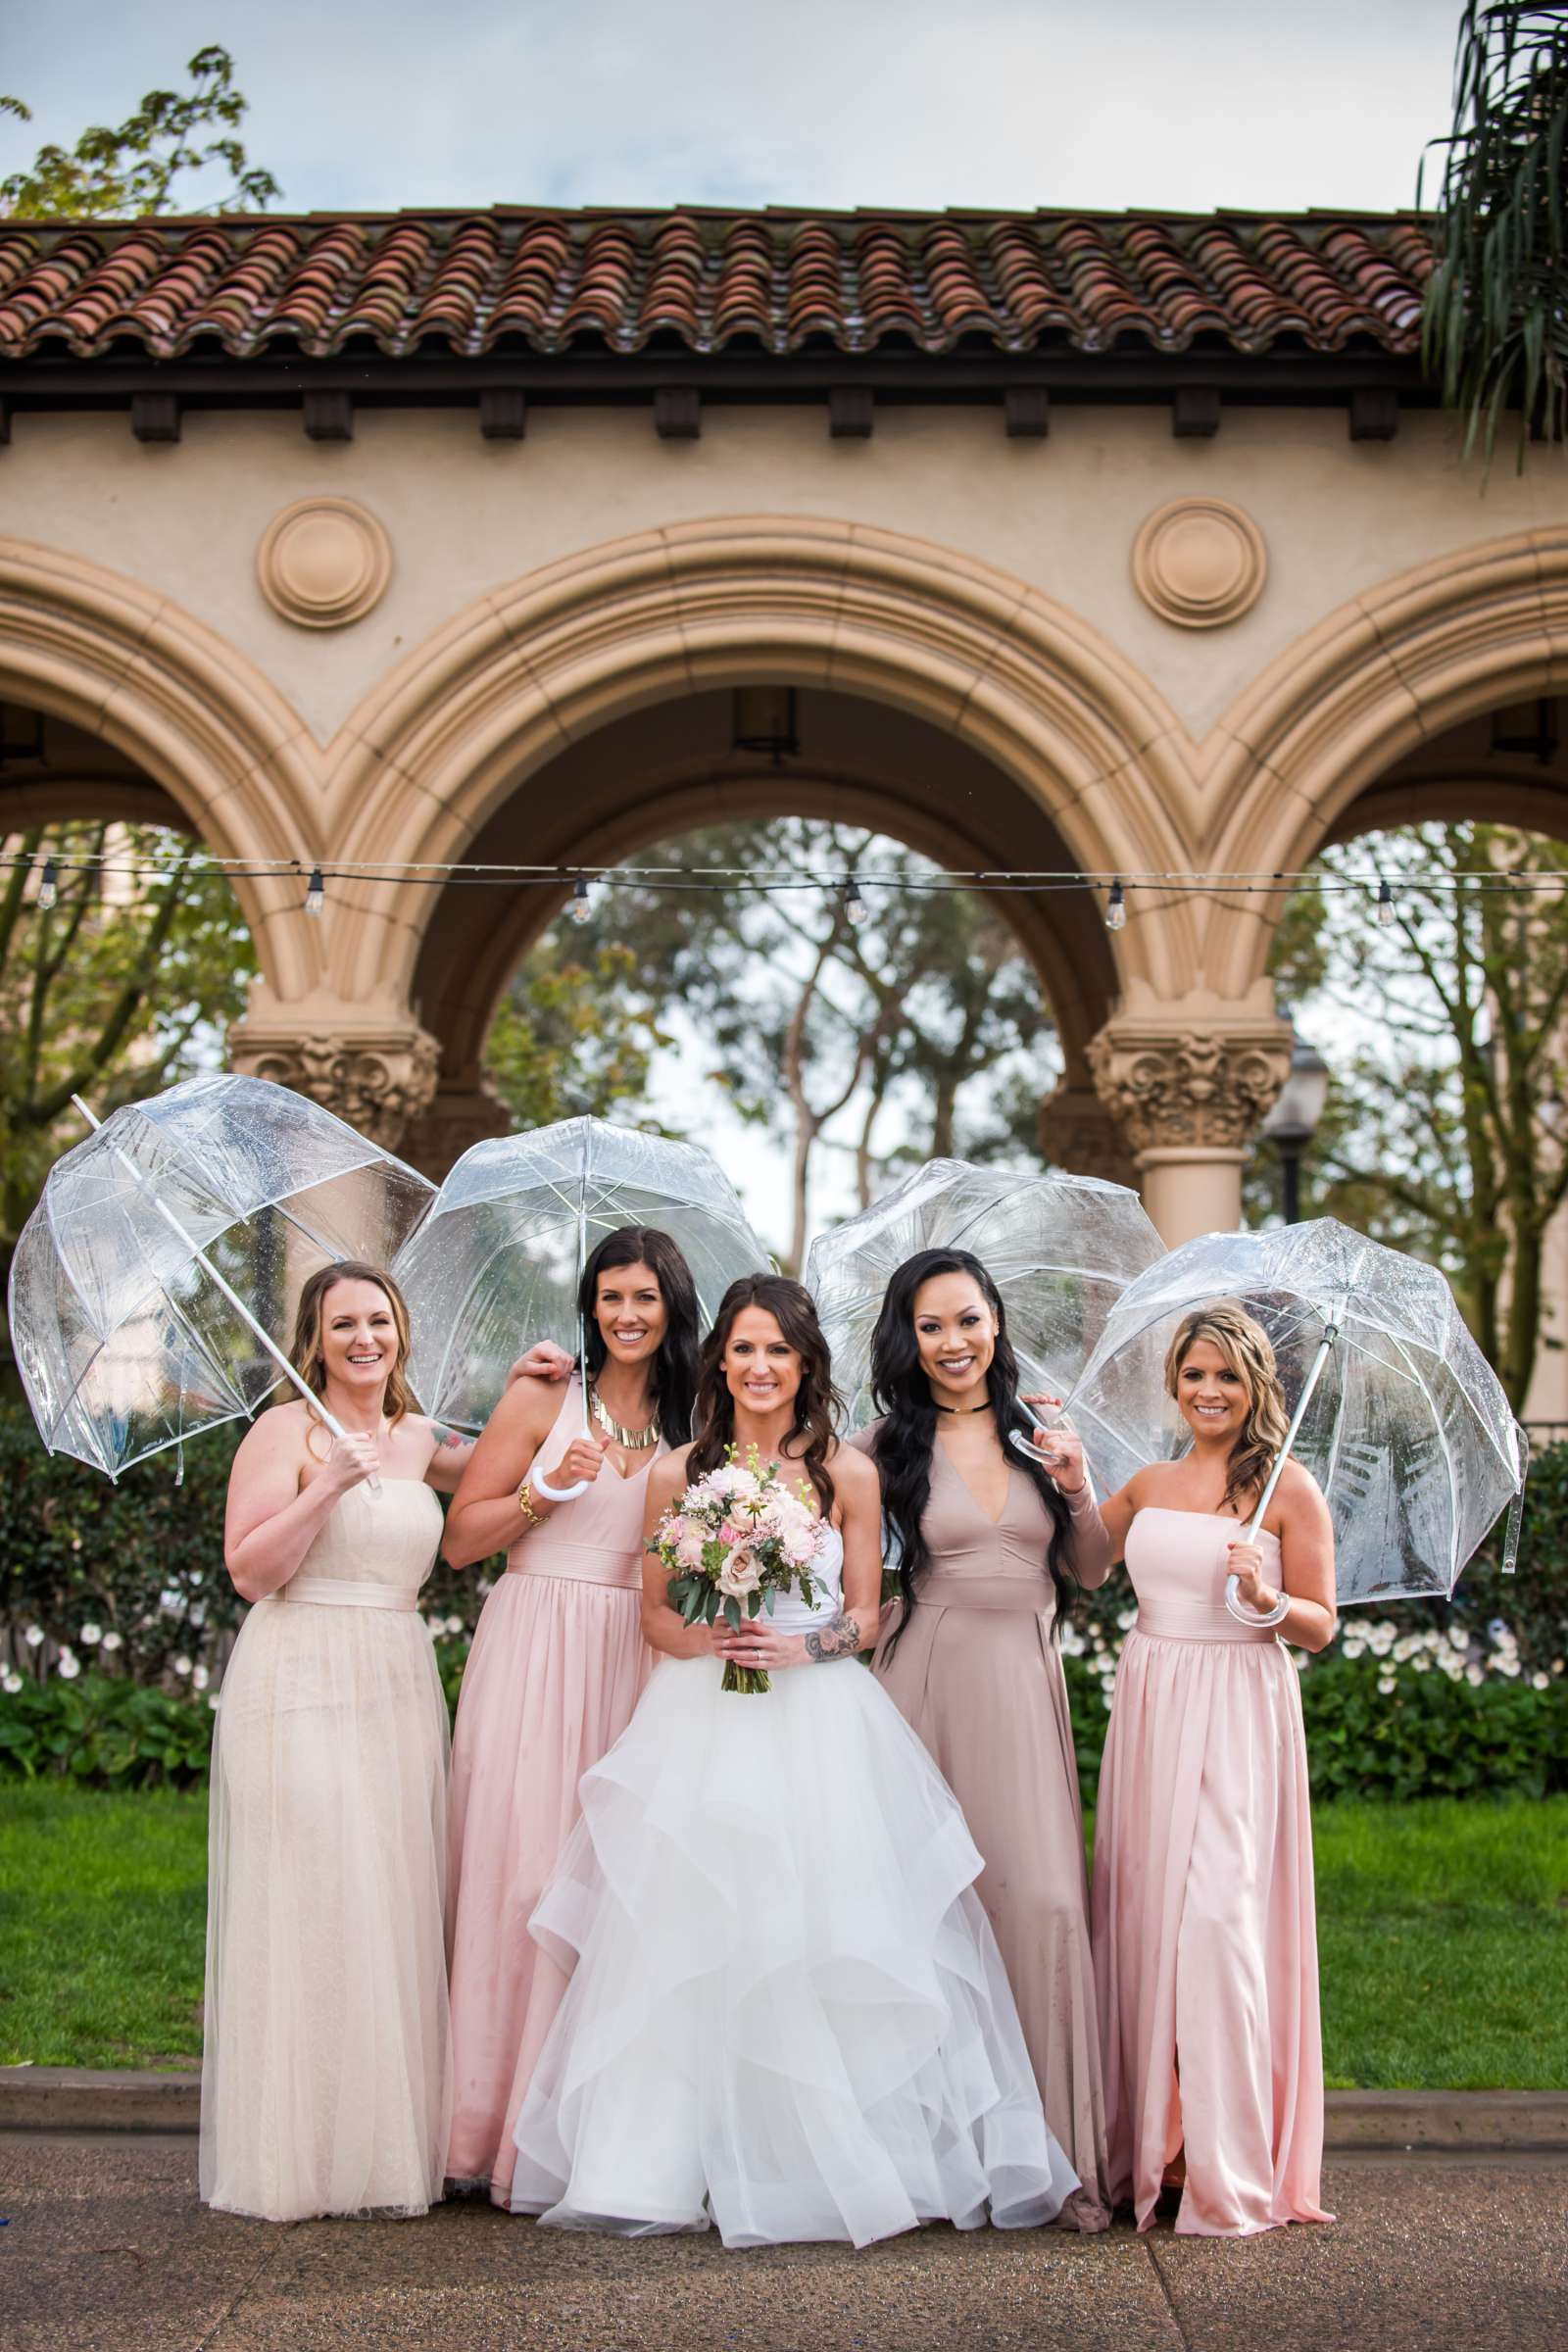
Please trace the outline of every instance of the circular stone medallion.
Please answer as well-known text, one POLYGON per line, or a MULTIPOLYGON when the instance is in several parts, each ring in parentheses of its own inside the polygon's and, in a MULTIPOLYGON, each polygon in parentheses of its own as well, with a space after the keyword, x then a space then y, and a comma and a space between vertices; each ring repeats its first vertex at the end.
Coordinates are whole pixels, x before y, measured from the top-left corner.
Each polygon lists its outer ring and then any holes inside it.
POLYGON ((1187 498, 1172 502, 1152 514, 1139 531, 1131 554, 1134 582, 1147 604, 1163 618, 1183 627, 1208 627, 1231 621, 1250 610, 1262 590, 1268 565, 1261 533, 1243 510, 1219 500, 1187 498))
POLYGON ((346 626, 370 611, 384 593, 391 571, 391 548, 385 532, 375 517, 352 501, 334 497, 313 497, 296 502, 276 515, 262 538, 257 555, 258 577, 265 597, 283 617, 302 626, 323 628, 346 626))

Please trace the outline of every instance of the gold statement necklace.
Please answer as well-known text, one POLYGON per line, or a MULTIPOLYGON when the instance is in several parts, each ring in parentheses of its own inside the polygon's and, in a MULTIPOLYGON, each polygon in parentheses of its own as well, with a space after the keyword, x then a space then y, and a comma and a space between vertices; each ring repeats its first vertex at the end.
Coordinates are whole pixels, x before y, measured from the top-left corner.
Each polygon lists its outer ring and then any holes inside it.
POLYGON ((588 1401, 593 1418, 613 1443, 629 1452, 638 1453, 659 1444, 662 1434, 657 1408, 644 1430, 630 1431, 613 1417, 605 1405, 594 1384, 590 1382, 588 1389, 588 1401))

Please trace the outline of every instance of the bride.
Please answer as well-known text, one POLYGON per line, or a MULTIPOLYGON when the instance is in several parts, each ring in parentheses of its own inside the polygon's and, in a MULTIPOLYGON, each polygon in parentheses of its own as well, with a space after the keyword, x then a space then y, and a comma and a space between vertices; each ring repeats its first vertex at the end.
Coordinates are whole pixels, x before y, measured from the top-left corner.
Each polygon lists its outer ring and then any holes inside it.
POLYGON ((833 1531, 811 1573, 826 1592, 809 1608, 793 1592, 740 1632, 681 1622, 656 1554, 645 1565, 643 1628, 662 1660, 623 1736, 581 1782, 582 1819, 529 1923, 535 1938, 576 1969, 516 2123, 512 2207, 561 2227, 637 2234, 717 2227, 728 2247, 823 2238, 864 2244, 930 2220, 1022 2228, 1050 2222, 1079 2181, 1047 2127, 995 1939, 971 1885, 982 1866, 956 1802, 921 1743, 856 1655, 876 1641, 880 1582, 880 1494, 873 1465, 832 1437, 830 1357, 808 1292, 781 1276, 749 1276, 729 1288, 706 1348, 691 1444, 655 1465, 644 1533, 732 1446, 804 1480, 833 1531), (719 1661, 730 1657, 773 1676, 765 1694, 722 1693, 719 1661))

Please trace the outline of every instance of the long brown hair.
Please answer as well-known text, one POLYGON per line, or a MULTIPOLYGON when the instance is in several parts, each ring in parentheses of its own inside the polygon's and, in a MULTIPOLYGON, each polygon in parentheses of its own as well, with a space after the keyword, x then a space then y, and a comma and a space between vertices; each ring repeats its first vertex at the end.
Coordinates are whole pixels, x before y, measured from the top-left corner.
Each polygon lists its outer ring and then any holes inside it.
POLYGON ((688 1476, 694 1481, 721 1465, 735 1433, 734 1403, 722 1365, 734 1324, 745 1309, 753 1306, 773 1316, 789 1346, 801 1357, 802 1373, 789 1439, 806 1438, 803 1462, 825 1518, 834 1508, 835 1487, 826 1465, 840 1400, 832 1383, 830 1352, 810 1295, 802 1284, 781 1275, 762 1274, 740 1277, 724 1294, 703 1352, 702 1369, 693 1416, 695 1435, 688 1461, 688 1476))
POLYGON ((1171 1341, 1164 1364, 1165 1387, 1173 1399, 1177 1396, 1179 1373, 1189 1351, 1198 1341, 1209 1341, 1221 1353, 1230 1369, 1245 1382, 1249 1393, 1249 1414, 1232 1447, 1221 1511, 1235 1499, 1239 1511, 1244 1496, 1261 1491, 1289 1431, 1289 1416, 1272 1345, 1262 1326, 1239 1304, 1222 1299, 1190 1311, 1182 1318, 1171 1341))
POLYGON ((339 1260, 320 1267, 308 1277, 300 1294, 290 1355, 294 1366, 317 1397, 324 1394, 325 1374, 322 1352, 322 1329, 325 1299, 332 1289, 344 1281, 361 1281, 380 1288, 392 1311, 397 1344, 393 1366, 387 1381, 385 1399, 390 1432, 407 1413, 418 1409, 405 1374, 411 1344, 411 1325, 408 1307, 392 1276, 383 1268, 365 1261, 339 1260))

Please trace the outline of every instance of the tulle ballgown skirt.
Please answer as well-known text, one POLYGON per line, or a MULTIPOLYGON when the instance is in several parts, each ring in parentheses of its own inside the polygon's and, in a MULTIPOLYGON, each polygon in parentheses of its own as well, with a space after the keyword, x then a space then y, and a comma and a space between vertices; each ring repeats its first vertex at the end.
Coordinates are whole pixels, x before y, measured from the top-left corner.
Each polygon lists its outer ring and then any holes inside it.
POLYGON ((485 1603, 466 1665, 454 1740, 451 1833, 450 1943, 454 2060, 454 2117, 447 2171, 462 2185, 487 2183, 496 2203, 509 2201, 516 2114, 567 1981, 555 1955, 532 1942, 527 1922, 579 1816, 578 1783, 625 1729, 653 1663, 642 1634, 640 1589, 556 1575, 514 1572, 500 1579, 485 1603))
POLYGON ((1119 1664, 1101 1783, 1095 1844, 1093 1911, 1112 2184, 1117 2199, 1133 2201, 1140 2229, 1151 2226, 1164 2169, 1181 2150, 1187 2179, 1175 2226, 1179 2233, 1247 2235, 1294 2221, 1329 2221, 1319 2199, 1323 2104, 1308 1775, 1297 1669, 1275 1641, 1164 1639, 1133 1630, 1119 1664))
POLYGON ((447 1712, 427 1630, 414 1611, 270 1600, 246 1619, 224 1677, 211 1780, 209 1922, 200 2193, 211 2205, 278 2221, 321 2215, 419 2215, 441 2196, 449 2108, 448 2020, 442 1927, 446 1840, 447 1712))
POLYGON ((921 1744, 872 1679, 855 1660, 779 1671, 766 1694, 723 1693, 716 1660, 660 1664, 625 1735, 582 1783, 583 1817, 532 1920, 534 1936, 576 1968, 518 2118, 512 2205, 557 2226, 638 2234, 717 2227, 729 2247, 810 2239, 866 2243, 930 2220, 1027 2228, 1051 2221, 1079 2182, 1047 2127, 995 1939, 971 1886, 982 1865, 956 1805, 921 1744))

